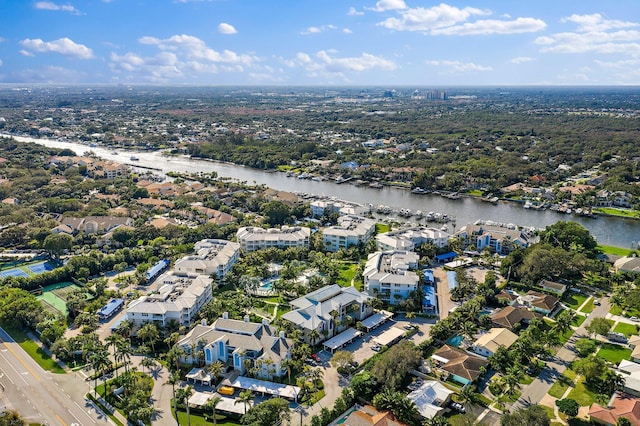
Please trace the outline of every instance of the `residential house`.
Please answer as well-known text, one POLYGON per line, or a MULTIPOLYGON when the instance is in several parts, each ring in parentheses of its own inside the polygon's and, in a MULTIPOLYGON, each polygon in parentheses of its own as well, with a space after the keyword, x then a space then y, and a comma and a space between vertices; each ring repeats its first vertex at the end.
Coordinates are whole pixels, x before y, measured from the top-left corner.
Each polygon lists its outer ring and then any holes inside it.
POLYGON ((486 359, 469 353, 465 351, 448 345, 445 345, 432 355, 431 359, 437 369, 448 374, 450 378, 459 383, 465 385, 474 381, 479 378, 483 371, 489 363, 486 359))
POLYGON ((154 198, 142 198, 135 200, 135 202, 145 207, 161 210, 166 213, 173 209, 175 204, 173 201, 154 198))
POLYGON ((505 256, 518 247, 528 247, 530 241, 530 235, 524 230, 520 230, 514 227, 508 227, 480 224, 468 224, 455 233, 455 236, 462 239, 465 245, 473 247, 474 250, 481 252, 488 247, 491 251, 505 256))
POLYGON ((624 385, 622 390, 628 394, 640 397, 640 364, 638 359, 632 357, 632 360, 621 360, 617 367, 617 373, 624 378, 624 385))
POLYGON ((471 349, 474 352, 485 357, 490 357, 501 347, 509 348, 518 338, 518 336, 506 328, 491 328, 488 332, 482 335, 472 344, 471 349))
POLYGON ((327 251, 335 252, 343 248, 347 248, 353 246, 364 245, 372 238, 375 232, 375 228, 376 220, 353 215, 347 215, 339 217, 337 226, 331 226, 323 229, 323 243, 327 251))
POLYGON ((417 290, 419 281, 419 277, 417 273, 413 271, 417 268, 419 257, 417 253, 410 251, 397 251, 381 251, 369 254, 368 259, 363 270, 364 289, 371 296, 378 297, 385 302, 392 305, 398 304, 409 297, 411 293, 417 290))
POLYGON ((252 226, 248 227, 243 227, 239 228, 236 234, 236 238, 243 251, 250 252, 274 247, 282 249, 300 247, 308 247, 310 239, 310 228, 295 226, 297 227, 284 226, 280 229, 276 228, 271 228, 267 229, 252 226))
POLYGON ((432 380, 427 380, 417 389, 410 392, 407 396, 408 399, 414 402, 422 417, 429 419, 444 414, 446 408, 451 400, 451 396, 454 392, 439 382, 432 380))
POLYGON ((533 312, 526 308, 522 307, 507 306, 499 311, 490 315, 491 320, 496 326, 506 328, 512 330, 518 325, 527 324, 535 318, 542 318, 541 314, 533 312))
POLYGON ((175 322, 179 325, 189 327, 201 307, 212 299, 212 281, 209 276, 171 271, 160 276, 157 280, 159 287, 158 291, 141 297, 131 302, 127 308, 127 319, 137 327, 150 322, 155 324, 159 327, 164 327, 171 322, 175 322))
POLYGON ((368 405, 363 407, 356 404, 355 409, 348 410, 346 415, 331 423, 329 426, 407 426, 397 420, 390 411, 378 411, 375 407, 368 405))
POLYGON ((221 226, 231 223, 235 222, 237 220, 233 215, 214 209, 205 207, 201 205, 191 205, 195 210, 202 214, 207 218, 208 222, 221 226))
POLYGON ((203 325, 197 325, 184 337, 176 344, 184 350, 183 362, 190 363, 196 363, 200 353, 206 365, 220 361, 242 374, 247 374, 249 369, 256 369, 256 376, 264 378, 280 377, 288 371, 282 367, 282 361, 291 357, 292 340, 285 337, 284 331, 279 332, 265 320, 261 323, 249 322, 249 316, 245 317, 244 321, 229 319, 226 311, 221 318, 217 319, 211 326, 203 325))
POLYGON ((174 270, 181 272, 208 275, 215 274, 219 279, 228 273, 239 258, 240 250, 240 244, 224 240, 214 239, 205 239, 194 244, 195 255, 184 256, 175 263, 174 270))
POLYGON ((90 216, 82 218, 67 217, 63 219, 61 223, 68 226, 73 229, 74 232, 96 233, 100 234, 108 232, 119 226, 126 226, 133 227, 134 223, 133 219, 129 217, 107 216, 90 216))
POLYGON ((360 321, 370 316, 373 311, 368 301, 371 297, 364 293, 359 291, 354 287, 341 287, 335 284, 326 286, 305 295, 290 302, 291 311, 284 314, 281 318, 292 323, 297 328, 303 332, 304 341, 314 344, 325 340, 337 334, 348 326, 348 316, 353 321, 360 321))
POLYGON ((541 313, 545 315, 549 315, 555 308, 559 302, 558 298, 547 294, 532 290, 530 290, 526 295, 522 295, 518 297, 518 303, 528 307, 536 312, 541 313))
POLYGON ((279 201, 288 206, 291 207, 299 203, 300 200, 298 196, 290 192, 276 190, 271 188, 267 188, 262 194, 262 197, 268 201, 279 201))
POLYGON ((560 297, 565 293, 567 289, 567 285, 560 283, 552 281, 546 280, 542 280, 539 284, 540 287, 545 290, 556 294, 560 297))
POLYGON ((623 393, 616 393, 606 407, 595 403, 590 406, 588 414, 590 419, 593 423, 611 426, 616 426, 619 418, 624 417, 630 421, 630 424, 635 426, 640 425, 640 399, 623 393))
POLYGON ((412 227, 410 228, 400 229, 380 234, 376 236, 377 249, 382 250, 406 250, 415 251, 421 244, 431 243, 438 248, 443 248, 447 246, 452 235, 442 230, 429 227, 412 227))
POLYGON ((640 273, 640 257, 622 257, 614 262, 614 268, 619 272, 640 273))

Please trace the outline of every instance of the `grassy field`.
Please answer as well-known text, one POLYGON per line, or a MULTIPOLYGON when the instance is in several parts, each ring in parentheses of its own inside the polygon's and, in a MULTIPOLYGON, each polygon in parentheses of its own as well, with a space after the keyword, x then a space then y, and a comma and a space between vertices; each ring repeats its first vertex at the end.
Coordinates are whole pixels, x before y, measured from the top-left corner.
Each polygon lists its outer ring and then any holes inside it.
POLYGON ((576 384, 576 386, 569 392, 568 398, 573 399, 581 406, 589 406, 596 401, 596 394, 590 390, 585 387, 584 382, 584 378, 581 377, 576 384))
POLYGON ((629 254, 629 253, 633 251, 628 248, 623 248, 611 246, 603 245, 598 245, 598 249, 600 249, 603 253, 612 255, 625 256, 629 254))
POLYGON ((572 319, 571 324, 572 326, 579 327, 586 319, 586 317, 581 315, 577 315, 572 319))
POLYGON ((12 327, 3 324, 2 327, 29 355, 36 362, 45 370, 57 374, 64 374, 65 370, 61 367, 48 355, 39 347, 37 343, 32 340, 20 329, 12 327))
POLYGON ((615 208, 603 207, 593 208, 593 212, 595 213, 621 217, 630 218, 640 218, 640 211, 635 210, 631 209, 615 208))
MULTIPOLYGON (((209 426, 213 424, 213 419, 210 419, 208 415, 206 418, 200 415, 191 414, 189 419, 187 419, 187 413, 184 411, 178 411, 178 425, 185 425, 189 424, 193 426, 209 426)), ((219 419, 223 416, 218 415, 217 426, 239 426, 241 423, 229 420, 224 421, 219 419)))
MULTIPOLYGON (((358 266, 356 263, 345 263, 340 265, 338 281, 336 282, 342 287, 347 287, 351 286, 351 283, 356 273, 358 266)), ((357 288, 357 283, 355 283, 355 284, 357 288)))
POLYGON ((376 224, 376 234, 384 233, 385 232, 389 232, 391 228, 389 224, 377 223, 376 224))
POLYGON ((608 343, 603 343, 600 349, 596 355, 612 363, 617 364, 624 359, 630 359, 632 353, 631 349, 626 348, 619 345, 608 343))
POLYGON ((623 334, 628 337, 637 334, 638 332, 637 326, 635 324, 619 323, 618 323, 613 330, 613 331, 622 333, 623 334))
POLYGON ((580 312, 587 313, 591 313, 594 309, 594 298, 590 298, 580 310, 580 312))
POLYGON ((584 303, 588 296, 581 293, 569 292, 565 296, 562 301, 566 306, 572 308, 570 309, 576 310, 584 303))
POLYGON ((549 391, 549 395, 550 395, 556 398, 561 398, 569 387, 571 386, 576 376, 576 374, 573 370, 567 369, 560 377, 552 386, 549 391))

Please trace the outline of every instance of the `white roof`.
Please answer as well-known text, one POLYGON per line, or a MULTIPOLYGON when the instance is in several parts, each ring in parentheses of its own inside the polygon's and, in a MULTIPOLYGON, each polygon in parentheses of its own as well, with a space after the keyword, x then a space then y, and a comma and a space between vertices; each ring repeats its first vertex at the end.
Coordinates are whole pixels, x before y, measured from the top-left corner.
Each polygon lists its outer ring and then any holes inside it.
POLYGON ((240 376, 229 385, 235 388, 252 390, 250 391, 254 392, 268 394, 292 399, 296 399, 301 390, 298 386, 287 385, 255 379, 243 376, 240 376))
POLYGON ((441 406, 453 392, 437 381, 425 381, 421 387, 412 392, 407 395, 407 398, 413 401, 416 405, 421 415, 426 418, 434 418, 439 412, 443 410, 441 406))
POLYGON ((343 346, 362 334, 363 333, 353 328, 348 328, 348 329, 330 339, 324 343, 324 346, 329 348, 333 350, 337 349, 343 346))
POLYGON ((391 327, 383 333, 375 338, 374 342, 384 346, 389 345, 390 343, 403 336, 406 332, 403 330, 395 327, 391 327))
POLYGON ((384 322, 393 315, 390 312, 382 311, 377 313, 376 313, 367 318, 362 321, 362 325, 366 328, 372 328, 384 322))

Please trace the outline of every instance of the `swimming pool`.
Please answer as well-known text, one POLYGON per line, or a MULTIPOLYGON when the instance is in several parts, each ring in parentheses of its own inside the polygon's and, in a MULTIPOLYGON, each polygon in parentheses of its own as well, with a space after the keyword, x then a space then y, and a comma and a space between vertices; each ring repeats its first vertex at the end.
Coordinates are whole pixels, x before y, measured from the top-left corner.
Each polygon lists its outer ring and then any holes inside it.
POLYGON ((449 339, 448 339, 446 343, 451 346, 458 347, 463 340, 464 338, 464 336, 454 336, 449 339))

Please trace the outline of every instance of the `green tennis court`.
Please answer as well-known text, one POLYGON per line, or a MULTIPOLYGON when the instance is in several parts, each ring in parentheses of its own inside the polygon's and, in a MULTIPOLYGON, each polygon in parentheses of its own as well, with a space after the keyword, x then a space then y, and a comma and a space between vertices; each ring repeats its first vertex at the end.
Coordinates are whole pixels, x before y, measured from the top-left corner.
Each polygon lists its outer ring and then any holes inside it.
POLYGON ((47 291, 43 291, 43 293, 35 298, 45 303, 45 307, 51 307, 63 314, 66 317, 68 313, 65 300, 64 300, 57 296, 52 292, 47 291))

